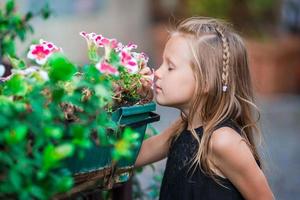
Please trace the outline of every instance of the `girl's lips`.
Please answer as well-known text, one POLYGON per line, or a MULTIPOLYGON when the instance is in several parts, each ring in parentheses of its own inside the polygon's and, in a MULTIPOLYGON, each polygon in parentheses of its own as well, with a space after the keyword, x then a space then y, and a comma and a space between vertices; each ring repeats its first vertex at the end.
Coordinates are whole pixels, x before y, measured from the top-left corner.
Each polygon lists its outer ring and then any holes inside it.
POLYGON ((157 92, 162 90, 159 86, 155 85, 155 91, 157 92))

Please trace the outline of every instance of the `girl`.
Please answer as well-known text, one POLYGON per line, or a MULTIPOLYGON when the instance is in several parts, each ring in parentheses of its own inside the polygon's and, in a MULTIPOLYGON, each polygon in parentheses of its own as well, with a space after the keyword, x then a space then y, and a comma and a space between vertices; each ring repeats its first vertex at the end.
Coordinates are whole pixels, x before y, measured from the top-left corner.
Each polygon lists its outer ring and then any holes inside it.
MULTIPOLYGON (((188 19, 180 23, 172 33, 164 49, 162 65, 155 72, 155 84, 156 100, 158 104, 178 108, 181 112, 179 119, 163 132, 144 141, 136 162, 136 168, 168 157, 160 193, 160 200, 191 200, 195 199, 216 200, 235 200, 239 199, 258 200, 265 200, 274 199, 272 192, 261 169, 261 161, 255 144, 259 131, 256 124, 259 118, 255 119, 254 112, 257 108, 254 103, 254 98, 248 64, 246 49, 241 38, 223 23, 215 19, 197 17, 188 19)), ((149 68, 140 72, 144 74, 151 73, 149 68)))

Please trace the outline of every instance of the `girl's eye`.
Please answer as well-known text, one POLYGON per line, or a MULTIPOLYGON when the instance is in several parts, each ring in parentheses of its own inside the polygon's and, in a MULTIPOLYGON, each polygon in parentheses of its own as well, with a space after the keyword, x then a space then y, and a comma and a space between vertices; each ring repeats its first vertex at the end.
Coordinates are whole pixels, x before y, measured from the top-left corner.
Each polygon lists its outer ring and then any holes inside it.
POLYGON ((168 66, 168 71, 171 71, 175 69, 174 65, 171 63, 169 63, 168 66))

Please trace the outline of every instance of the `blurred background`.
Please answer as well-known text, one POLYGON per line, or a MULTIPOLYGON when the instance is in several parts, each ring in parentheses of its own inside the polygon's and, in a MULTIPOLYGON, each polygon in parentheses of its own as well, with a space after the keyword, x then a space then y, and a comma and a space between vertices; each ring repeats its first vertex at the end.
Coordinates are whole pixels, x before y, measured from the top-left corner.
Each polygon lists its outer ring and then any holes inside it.
MULTIPOLYGON (((84 64, 88 62, 86 42, 79 35, 80 31, 100 33, 110 38, 116 38, 124 43, 133 42, 139 46, 138 50, 146 52, 150 57, 150 66, 155 69, 161 64, 163 48, 168 38, 168 29, 181 19, 197 15, 222 18, 232 23, 237 31, 244 37, 250 60, 250 68, 257 97, 257 103, 262 113, 260 124, 265 141, 264 147, 261 151, 267 164, 266 174, 276 198, 287 200, 297 199, 300 195, 300 147, 298 143, 300 139, 300 0, 62 0, 51 0, 49 5, 53 15, 47 20, 34 19, 32 23, 35 31, 24 43, 17 42, 18 55, 25 57, 25 52, 32 40, 41 38, 50 41, 63 48, 66 55, 74 61, 80 64, 84 64)), ((145 199, 157 199, 165 163, 165 159, 138 172, 133 181, 134 185, 133 192, 136 198, 145 199)), ((158 106, 157 111, 161 116, 161 121, 152 125, 159 132, 164 130, 179 114, 178 110, 158 106)), ((23 12, 30 10, 34 12, 40 9, 44 5, 45 1, 29 0, 17 0, 18 8, 23 12)), ((1 0, 0 5, 6 1, 1 0)))

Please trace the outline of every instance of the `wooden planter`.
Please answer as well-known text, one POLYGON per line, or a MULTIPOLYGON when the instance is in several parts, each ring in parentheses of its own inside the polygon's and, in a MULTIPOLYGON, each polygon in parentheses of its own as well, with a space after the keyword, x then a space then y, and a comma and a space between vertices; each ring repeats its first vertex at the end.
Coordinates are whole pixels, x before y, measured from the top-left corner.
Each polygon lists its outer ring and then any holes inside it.
POLYGON ((82 160, 76 157, 69 158, 66 162, 67 167, 74 175, 75 184, 71 191, 65 194, 57 196, 58 199, 66 198, 77 194, 75 193, 97 189, 111 189, 114 185, 123 183, 129 180, 132 175, 132 171, 141 146, 143 141, 146 129, 148 124, 157 121, 161 118, 158 114, 151 112, 156 109, 156 104, 152 102, 147 104, 128 107, 121 107, 112 114, 112 119, 116 122, 118 122, 120 126, 130 127, 139 134, 138 145, 133 151, 133 155, 131 159, 121 159, 118 163, 113 163, 111 156, 112 147, 93 144, 91 148, 85 151, 85 156, 82 160))

